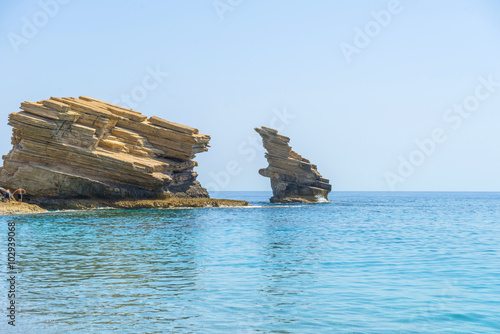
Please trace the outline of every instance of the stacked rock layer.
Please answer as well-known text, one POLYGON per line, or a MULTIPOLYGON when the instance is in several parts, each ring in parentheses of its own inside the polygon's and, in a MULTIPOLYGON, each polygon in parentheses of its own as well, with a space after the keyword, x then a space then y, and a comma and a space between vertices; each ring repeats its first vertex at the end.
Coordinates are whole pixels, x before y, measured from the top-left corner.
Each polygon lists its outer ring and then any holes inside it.
POLYGON ((274 203, 305 203, 324 202, 328 201, 327 197, 332 188, 328 179, 323 178, 317 170, 317 166, 293 151, 289 145, 290 138, 279 134, 277 130, 265 127, 255 128, 262 138, 264 147, 267 151, 265 156, 269 164, 268 168, 263 168, 259 170, 259 174, 270 178, 273 195, 269 200, 274 203))
POLYGON ((0 183, 5 187, 14 188, 23 187, 32 198, 149 198, 186 197, 208 197, 208 193, 196 180, 197 174, 193 169, 197 164, 193 159, 196 153, 207 151, 210 137, 193 128, 154 117, 149 118, 136 111, 88 97, 82 96, 78 98, 52 98, 42 101, 21 103, 20 111, 9 114, 9 125, 13 126, 12 151, 3 156, 4 164, 0 172, 0 183))

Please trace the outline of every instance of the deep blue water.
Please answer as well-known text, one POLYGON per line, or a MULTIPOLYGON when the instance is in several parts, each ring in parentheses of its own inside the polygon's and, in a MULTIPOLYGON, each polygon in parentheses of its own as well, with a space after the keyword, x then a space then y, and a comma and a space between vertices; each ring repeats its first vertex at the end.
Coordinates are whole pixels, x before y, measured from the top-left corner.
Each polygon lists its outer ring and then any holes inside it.
POLYGON ((0 294, 0 332, 37 333, 386 333, 500 333, 500 193, 421 193, 337 192, 330 195, 332 203, 308 205, 271 205, 267 203, 270 193, 262 192, 214 193, 212 197, 250 200, 254 207, 159 210, 72 212, 0 217, 0 260, 2 264, 0 294), (18 269, 16 295, 17 314, 15 330, 7 325, 6 239, 8 222, 16 222, 16 249, 18 269))

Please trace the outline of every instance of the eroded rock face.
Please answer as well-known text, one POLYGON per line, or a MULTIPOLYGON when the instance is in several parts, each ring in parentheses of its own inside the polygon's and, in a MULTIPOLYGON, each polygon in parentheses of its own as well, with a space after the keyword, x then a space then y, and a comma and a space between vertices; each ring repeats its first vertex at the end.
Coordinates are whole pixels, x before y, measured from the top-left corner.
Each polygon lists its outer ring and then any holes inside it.
POLYGON ((8 124, 13 127, 12 150, 3 156, 4 164, 0 171, 0 182, 3 187, 14 189, 22 186, 32 198, 153 198, 180 197, 208 197, 208 192, 196 181, 197 173, 192 170, 197 164, 193 159, 196 153, 207 151, 210 136, 201 133, 196 129, 154 117, 149 118, 136 111, 87 97, 82 96, 78 98, 56 98, 35 102, 22 102, 19 112, 10 113, 8 124))
POLYGON ((310 161, 302 157, 291 149, 289 145, 290 138, 279 134, 277 130, 265 127, 255 128, 262 138, 264 147, 267 151, 265 156, 270 166, 259 170, 259 174, 270 178, 273 195, 269 200, 274 203, 306 203, 323 202, 328 201, 327 196, 331 190, 331 186, 328 180, 322 177, 318 171, 316 165, 310 163, 310 161))

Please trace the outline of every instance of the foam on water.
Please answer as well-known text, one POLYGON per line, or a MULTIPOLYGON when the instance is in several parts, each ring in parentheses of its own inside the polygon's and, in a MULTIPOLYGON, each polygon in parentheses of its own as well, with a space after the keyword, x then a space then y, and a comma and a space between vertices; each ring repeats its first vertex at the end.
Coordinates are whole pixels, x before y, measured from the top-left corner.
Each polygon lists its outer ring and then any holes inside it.
POLYGON ((316 195, 316 199, 318 203, 328 203, 329 201, 323 197, 318 195, 317 197, 316 195))

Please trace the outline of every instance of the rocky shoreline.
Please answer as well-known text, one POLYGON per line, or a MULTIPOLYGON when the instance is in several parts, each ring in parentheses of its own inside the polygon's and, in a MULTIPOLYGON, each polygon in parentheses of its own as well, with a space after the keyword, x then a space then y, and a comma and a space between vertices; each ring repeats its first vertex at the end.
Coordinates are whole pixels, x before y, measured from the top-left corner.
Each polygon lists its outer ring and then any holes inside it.
POLYGON ((42 213, 46 212, 48 211, 44 209, 39 206, 34 204, 22 203, 13 202, 11 203, 0 203, 0 216, 5 215, 29 214, 42 213))
MULTIPOLYGON (((2 156, 3 165, 0 169, 0 194, 7 196, 11 189, 31 205, 7 203, 0 210, 0 214, 41 212, 45 210, 92 209, 107 207, 121 209, 195 207, 246 206, 249 202, 218 199, 211 199, 208 192, 197 179, 198 174, 193 169, 199 164, 193 160, 196 154, 208 151, 210 136, 200 133, 198 129, 162 119, 156 116, 148 117, 137 111, 85 96, 75 97, 52 97, 36 102, 26 101, 21 103, 19 111, 10 114, 8 124, 12 126, 12 148, 9 153, 2 156)), ((307 203, 328 202, 328 194, 332 188, 328 179, 322 177, 315 165, 292 150, 289 144, 290 138, 279 134, 277 130, 265 127, 255 128, 262 138, 269 167, 258 170, 261 175, 270 178, 273 195, 269 201, 273 203, 307 203)))
POLYGON ((249 202, 245 201, 223 199, 203 198, 171 198, 162 200, 138 200, 134 199, 116 200, 112 200, 74 199, 50 199, 38 200, 32 203, 19 203, 15 202, 7 203, 0 203, 0 215, 32 214, 39 213, 43 213, 56 210, 92 210, 105 208, 133 210, 142 209, 164 209, 187 208, 233 207, 245 206, 249 206, 249 202))
POLYGON ((54 98, 34 102, 26 101, 21 103, 20 110, 9 115, 9 123, 13 128, 11 152, 3 156, 4 164, 0 169, 0 192, 4 197, 8 189, 17 189, 24 194, 24 203, 11 202, 0 205, 0 215, 37 213, 49 210, 83 210, 103 208, 128 209, 156 209, 247 206, 249 202, 210 198, 208 192, 197 180, 195 154, 208 151, 210 136, 200 133, 197 129, 153 116, 148 118, 139 112, 85 96, 78 97, 54 98))

